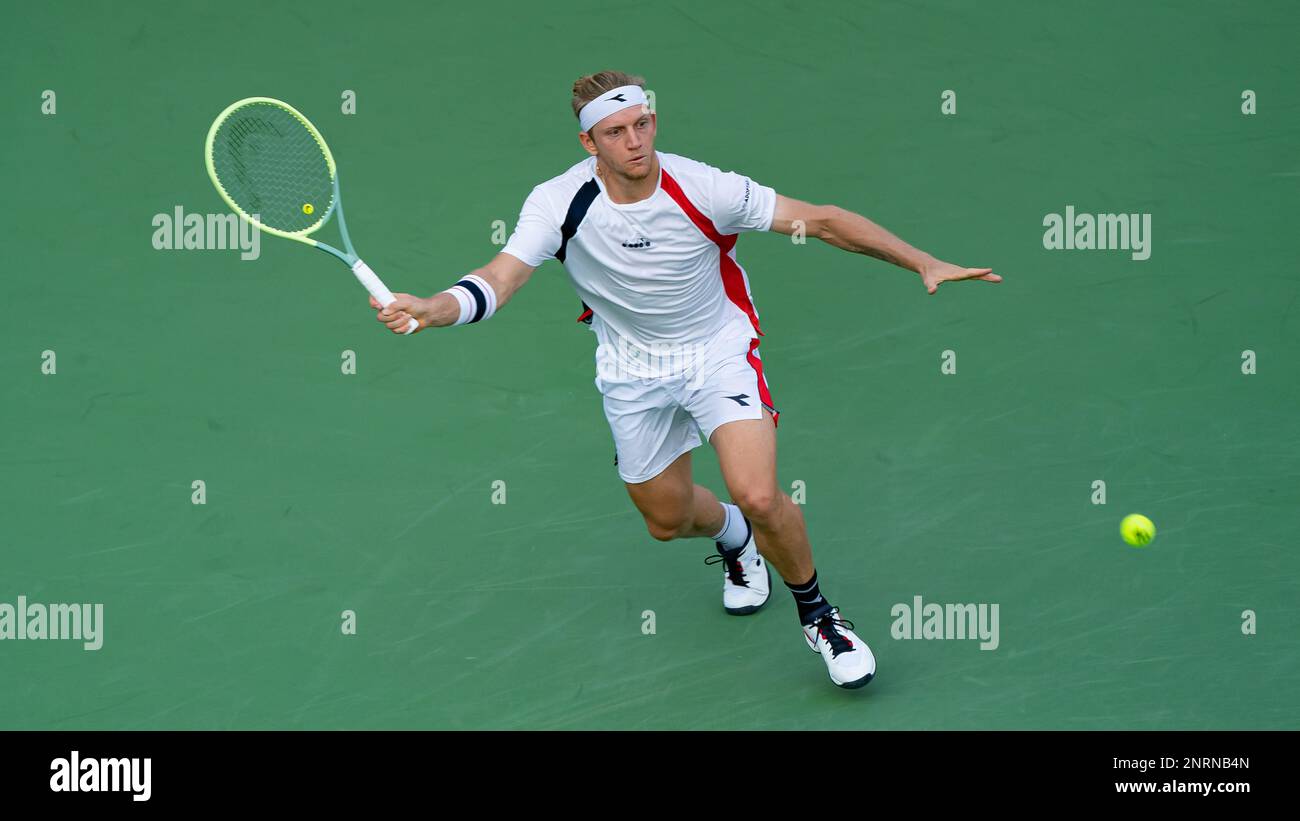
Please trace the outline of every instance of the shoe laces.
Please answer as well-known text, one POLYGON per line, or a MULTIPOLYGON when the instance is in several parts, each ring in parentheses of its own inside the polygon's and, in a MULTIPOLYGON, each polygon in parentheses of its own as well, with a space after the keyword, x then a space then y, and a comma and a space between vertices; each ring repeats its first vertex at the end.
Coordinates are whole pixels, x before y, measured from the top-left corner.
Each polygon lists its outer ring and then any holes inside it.
POLYGON ((747 587, 748 583, 745 577, 741 556, 743 552, 743 548, 731 550, 724 550, 705 559, 705 565, 711 565, 725 562, 726 573, 729 580, 733 585, 747 587))
POLYGON ((830 612, 814 623, 819 636, 828 643, 832 651, 832 659, 843 653, 855 650, 851 641, 839 632, 842 627, 851 630, 855 627, 852 622, 839 617, 838 612, 830 612))

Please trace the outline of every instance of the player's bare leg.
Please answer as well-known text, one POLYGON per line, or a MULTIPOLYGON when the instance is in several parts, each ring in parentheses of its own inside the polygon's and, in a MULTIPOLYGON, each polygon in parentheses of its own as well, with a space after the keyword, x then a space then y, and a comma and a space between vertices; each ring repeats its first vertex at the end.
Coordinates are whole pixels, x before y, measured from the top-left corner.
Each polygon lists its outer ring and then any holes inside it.
POLYGON ((691 451, 687 451, 679 456, 668 468, 648 481, 634 484, 625 483, 630 497, 643 516, 650 534, 656 539, 665 541, 678 538, 713 536, 723 525, 724 511, 718 498, 708 488, 692 483, 691 451))
POLYGON ((841 687, 854 688, 866 685, 875 675, 875 659, 869 648, 852 630, 853 625, 841 619, 837 608, 832 607, 821 594, 802 512, 778 486, 776 472, 776 428, 770 412, 765 409, 761 420, 736 420, 720 425, 711 436, 730 495, 753 526, 759 551, 776 567, 795 599, 805 638, 811 648, 822 656, 833 682, 841 687))
POLYGON ((810 579, 814 571, 812 555, 802 511, 778 486, 776 474, 776 429, 770 412, 764 408, 762 420, 738 420, 718 426, 711 438, 731 497, 754 526, 759 549, 787 583, 801 583, 810 579))
POLYGON ((706 563, 723 565, 723 607, 728 614, 741 616, 755 613, 765 605, 770 595, 770 573, 758 550, 754 532, 737 505, 725 505, 708 489, 692 482, 690 454, 688 450, 676 459, 668 468, 647 482, 632 484, 625 483, 632 500, 642 514, 651 535, 662 541, 680 538, 706 537, 714 540, 717 553, 706 558, 706 563))

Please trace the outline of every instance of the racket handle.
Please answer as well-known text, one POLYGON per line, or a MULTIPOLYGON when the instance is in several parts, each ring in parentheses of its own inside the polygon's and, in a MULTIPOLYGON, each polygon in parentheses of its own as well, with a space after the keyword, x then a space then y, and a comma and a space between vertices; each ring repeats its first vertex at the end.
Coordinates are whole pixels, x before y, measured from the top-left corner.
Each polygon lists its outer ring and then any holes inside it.
MULTIPOLYGON (((395 297, 367 264, 358 259, 350 268, 358 280, 382 307, 386 308, 395 301, 395 297)), ((412 317, 404 334, 408 335, 419 327, 418 322, 412 317)))

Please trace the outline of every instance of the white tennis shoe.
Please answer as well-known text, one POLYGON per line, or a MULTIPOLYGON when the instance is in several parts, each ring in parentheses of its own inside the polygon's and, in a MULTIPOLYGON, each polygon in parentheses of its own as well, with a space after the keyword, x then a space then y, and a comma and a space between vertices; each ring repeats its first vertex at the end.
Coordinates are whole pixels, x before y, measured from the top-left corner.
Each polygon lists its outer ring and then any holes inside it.
POLYGON ((804 637, 813 651, 819 653, 826 664, 832 682, 841 688, 854 689, 864 686, 872 680, 876 671, 876 661, 870 649, 864 641, 853 632, 853 624, 840 618, 838 608, 829 608, 812 624, 803 626, 804 637))
POLYGON ((749 537, 745 546, 738 550, 724 550, 720 542, 715 542, 718 553, 705 559, 706 564, 724 564, 723 602, 725 611, 732 615, 747 615, 758 611, 767 601, 770 595, 770 571, 767 564, 758 552, 752 527, 746 519, 749 530, 749 537))

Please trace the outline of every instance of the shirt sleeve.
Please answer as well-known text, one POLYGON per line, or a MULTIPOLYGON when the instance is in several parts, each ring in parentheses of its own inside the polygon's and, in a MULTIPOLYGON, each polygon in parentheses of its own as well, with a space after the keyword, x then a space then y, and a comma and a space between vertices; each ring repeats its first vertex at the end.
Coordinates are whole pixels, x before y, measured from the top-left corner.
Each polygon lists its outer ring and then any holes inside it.
POLYGON ((540 186, 534 188, 524 203, 515 229, 502 250, 535 268, 547 260, 554 259, 561 243, 561 225, 544 191, 540 186))
POLYGON ((747 176, 733 172, 724 172, 712 167, 711 172, 711 186, 712 220, 719 233, 727 235, 748 231, 769 231, 773 220, 777 196, 774 189, 757 183, 747 176))

